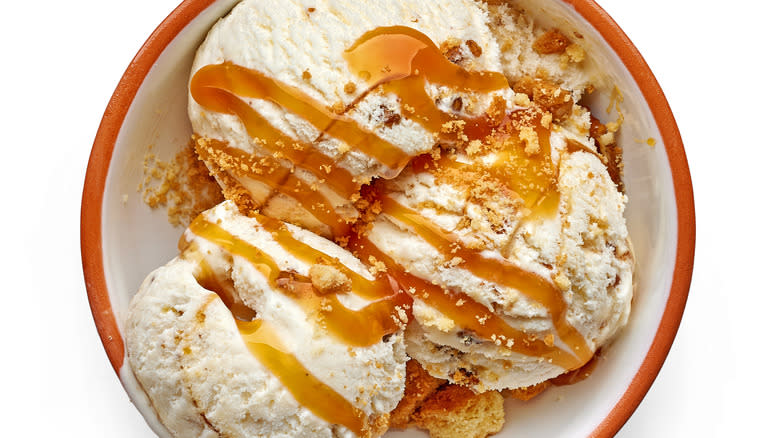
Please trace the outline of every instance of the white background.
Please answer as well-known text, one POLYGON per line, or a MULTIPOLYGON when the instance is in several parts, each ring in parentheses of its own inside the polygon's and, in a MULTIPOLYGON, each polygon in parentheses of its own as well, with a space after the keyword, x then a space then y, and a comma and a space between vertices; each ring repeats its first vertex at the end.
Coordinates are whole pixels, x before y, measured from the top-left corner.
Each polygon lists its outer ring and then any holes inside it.
MULTIPOLYGON (((601 5, 614 17, 644 55, 666 93, 681 130, 693 179, 697 212, 697 252, 690 297, 678 337, 654 387, 620 433, 619 437, 771 436, 776 423, 780 374, 777 370, 780 297, 776 208, 780 152, 778 106, 778 7, 775 2, 752 0, 738 2, 669 0, 640 1, 602 0, 601 5)), ((4 2, 0 30, 0 102, 2 205, 0 211, 2 286, 0 305, 0 410, 3 419, 0 437, 149 437, 153 436, 126 397, 101 346, 89 311, 81 270, 79 246, 80 197, 87 160, 103 110, 126 66, 149 34, 177 4, 177 0, 80 0, 64 1, 4 2)))

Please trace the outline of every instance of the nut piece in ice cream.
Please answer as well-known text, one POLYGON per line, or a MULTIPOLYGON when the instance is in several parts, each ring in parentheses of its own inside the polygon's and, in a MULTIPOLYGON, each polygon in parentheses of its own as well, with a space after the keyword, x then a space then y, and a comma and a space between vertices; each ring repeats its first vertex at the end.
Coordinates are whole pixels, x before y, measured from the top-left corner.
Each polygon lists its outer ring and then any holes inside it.
POLYGON ((151 273, 132 302, 127 323, 128 361, 163 423, 175 437, 258 436, 379 436, 387 429, 389 414, 403 395, 406 357, 401 333, 409 305, 407 296, 400 294, 389 279, 373 277, 353 256, 338 246, 302 229, 260 216, 253 218, 241 215, 234 204, 228 200, 198 217, 181 238, 182 254, 167 265, 151 273))

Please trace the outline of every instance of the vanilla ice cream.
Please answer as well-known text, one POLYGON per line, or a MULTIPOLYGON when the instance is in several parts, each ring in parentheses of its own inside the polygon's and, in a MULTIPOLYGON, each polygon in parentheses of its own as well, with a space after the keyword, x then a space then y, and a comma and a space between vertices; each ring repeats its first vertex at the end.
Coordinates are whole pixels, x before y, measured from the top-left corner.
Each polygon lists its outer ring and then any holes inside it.
MULTIPOLYGON (((197 52, 192 71, 189 113, 194 132, 203 139, 197 149, 224 188, 228 197, 252 209, 261 208, 266 214, 295 223, 328 237, 343 235, 344 225, 357 215, 349 200, 361 185, 378 176, 392 178, 400 172, 411 157, 427 152, 439 141, 437 131, 412 115, 414 104, 395 89, 379 86, 398 75, 426 74, 426 68, 402 73, 410 61, 403 58, 395 64, 389 55, 374 52, 367 40, 363 48, 355 44, 372 31, 388 32, 401 26, 420 33, 402 42, 417 38, 411 56, 427 44, 443 59, 440 48, 468 72, 502 72, 501 52, 491 29, 487 5, 469 0, 423 3, 413 0, 388 0, 364 2, 345 0, 245 0, 214 26, 197 52), (304 200, 301 191, 311 192, 304 200)), ((503 75, 496 73, 476 80, 487 88, 479 92, 430 78, 419 84, 420 95, 430 96, 431 105, 465 115, 482 114, 495 94, 510 99, 514 94, 503 75)))
POLYGON ((164 425, 177 437, 256 436, 377 436, 387 429, 387 416, 403 395, 406 356, 402 334, 408 304, 389 281, 375 278, 348 252, 310 232, 266 218, 242 216, 232 202, 226 201, 197 218, 181 239, 181 256, 150 274, 132 301, 126 327, 129 363, 164 425), (361 329, 355 334, 354 325, 360 324, 361 329))
POLYGON ((414 320, 407 332, 408 353, 434 375, 481 391, 531 386, 583 365, 597 348, 605 344, 628 320, 633 289, 633 261, 623 211, 627 200, 611 179, 592 143, 578 143, 580 136, 552 123, 549 130, 537 125, 532 136, 525 126, 519 130, 527 134, 519 145, 501 144, 445 160, 431 161, 422 169, 409 169, 387 184, 380 196, 382 211, 365 235, 399 276, 399 282, 414 294, 414 320), (524 169, 532 169, 535 162, 542 171, 535 175, 512 175, 518 182, 529 176, 536 178, 522 189, 512 189, 513 180, 496 169, 527 158, 524 169), (498 157, 515 147, 509 164, 498 157), (473 169, 481 162, 489 165, 474 178, 473 169), (526 146, 542 138, 542 145, 526 146))
POLYGON ((613 141, 621 120, 603 126, 581 102, 600 79, 577 31, 539 28, 531 17, 506 2, 389 0, 244 0, 214 25, 195 56, 189 83, 189 115, 195 135, 195 150, 222 187, 227 201, 197 217, 180 240, 181 256, 149 275, 132 303, 127 325, 128 361, 162 421, 174 436, 377 436, 387 429, 388 414, 404 395, 404 362, 413 357, 431 375, 479 392, 530 387, 582 366, 625 325, 632 305, 634 260, 623 214, 627 199, 620 189, 620 154, 613 141))

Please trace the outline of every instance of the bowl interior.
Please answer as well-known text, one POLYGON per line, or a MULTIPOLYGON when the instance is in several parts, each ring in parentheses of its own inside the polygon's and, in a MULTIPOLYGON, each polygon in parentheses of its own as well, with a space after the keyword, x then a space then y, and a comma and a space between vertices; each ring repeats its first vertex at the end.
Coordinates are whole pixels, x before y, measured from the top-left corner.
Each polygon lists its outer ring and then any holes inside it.
MULTIPOLYGON (((624 149, 626 185, 629 201, 626 213, 638 264, 637 285, 630 322, 618 339, 605 350, 603 359, 589 379, 575 385, 553 388, 531 402, 507 401, 507 425, 499 436, 581 436, 595 430, 625 393, 648 352, 658 329, 669 295, 674 271, 678 228, 673 179, 661 134, 649 107, 632 76, 601 35, 568 4, 562 1, 522 2, 525 8, 547 16, 552 24, 561 27, 573 27, 583 34, 587 51, 603 68, 605 83, 615 85, 625 98, 619 107, 626 118, 618 140, 624 149), (654 147, 645 143, 649 137, 657 141, 654 147)), ((152 152, 161 159, 169 160, 187 143, 192 131, 186 111, 188 77, 195 50, 212 24, 235 4, 236 0, 219 0, 203 10, 167 46, 142 83, 119 131, 107 176, 102 208, 102 242, 106 284, 113 311, 121 332, 130 299, 147 274, 176 255, 176 243, 182 231, 169 225, 165 211, 148 209, 137 189, 143 177, 143 161, 145 153, 152 152)), ((617 118, 616 112, 606 113, 610 103, 608 94, 590 96, 587 103, 600 119, 607 121, 617 118)), ((123 383, 137 404, 145 404, 145 397, 138 393, 131 373, 122 372, 123 383)), ((394 432, 388 436, 427 436, 418 431, 394 432)), ((148 422, 158 422, 153 414, 145 413, 148 422)))

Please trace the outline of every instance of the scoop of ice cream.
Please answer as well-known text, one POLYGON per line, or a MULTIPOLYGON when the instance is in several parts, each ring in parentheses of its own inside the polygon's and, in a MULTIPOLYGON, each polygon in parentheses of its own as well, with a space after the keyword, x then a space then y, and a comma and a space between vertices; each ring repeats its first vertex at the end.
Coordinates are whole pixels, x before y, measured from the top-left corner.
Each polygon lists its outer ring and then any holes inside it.
POLYGON ((390 280, 375 277, 346 250, 305 230, 267 218, 242 216, 232 202, 227 201, 197 217, 180 241, 182 255, 150 274, 131 303, 126 332, 128 362, 165 426, 177 437, 242 436, 378 436, 387 429, 388 414, 403 396, 406 354, 400 330, 404 327, 408 302, 390 280))
MULTIPOLYGON (((336 232, 292 192, 296 187, 318 192, 319 201, 347 220, 355 216, 348 197, 375 176, 392 177, 398 174, 409 158, 430 150, 437 141, 433 132, 402 113, 402 102, 393 90, 383 90, 378 84, 396 74, 399 67, 383 55, 373 60, 374 50, 359 50, 353 46, 367 33, 383 28, 387 33, 400 26, 418 31, 421 35, 396 44, 416 44, 414 51, 429 43, 440 57, 439 46, 445 47, 467 69, 500 71, 498 47, 487 26, 487 11, 481 4, 468 0, 421 3, 409 0, 387 0, 362 3, 346 0, 289 1, 244 0, 212 28, 196 55, 192 72, 189 114, 196 134, 213 142, 198 149, 224 187, 236 198, 265 209, 268 215, 290 219, 329 237, 336 232), (245 154, 255 159, 243 167, 230 158, 245 154), (273 170, 251 172, 254 163, 255 169, 270 166, 273 170), (293 180, 285 190, 284 181, 293 180)), ((428 83, 426 92, 442 106, 451 105, 455 97, 447 87, 428 83)), ((461 105, 463 112, 490 101, 483 96, 471 96, 472 106, 461 105)), ((503 93, 511 93, 505 81, 503 93)))
POLYGON ((364 236, 401 284, 414 295, 413 320, 407 331, 407 352, 433 375, 481 391, 531 386, 583 365, 596 349, 608 342, 627 320, 632 296, 633 261, 623 211, 627 200, 610 177, 591 139, 580 144, 581 134, 551 123, 549 113, 540 117, 522 117, 508 124, 508 132, 462 151, 418 163, 391 182, 383 184, 378 199, 383 209, 364 236))

